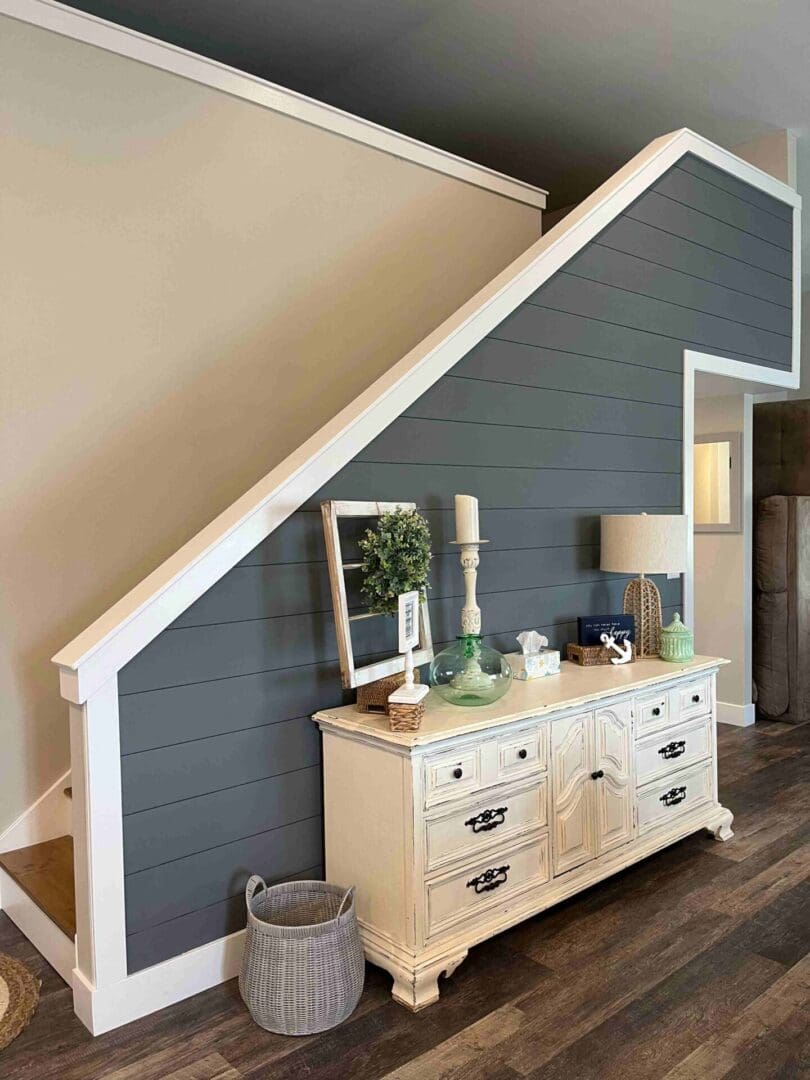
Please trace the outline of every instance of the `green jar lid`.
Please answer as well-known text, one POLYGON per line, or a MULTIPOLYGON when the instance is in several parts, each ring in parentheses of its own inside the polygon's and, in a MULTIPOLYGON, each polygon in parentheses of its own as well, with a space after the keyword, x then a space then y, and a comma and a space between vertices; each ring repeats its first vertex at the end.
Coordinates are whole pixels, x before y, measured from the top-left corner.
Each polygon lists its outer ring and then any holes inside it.
POLYGON ((687 629, 681 620, 679 613, 675 613, 673 620, 667 627, 662 627, 662 633, 668 634, 681 637, 691 636, 691 631, 687 629))

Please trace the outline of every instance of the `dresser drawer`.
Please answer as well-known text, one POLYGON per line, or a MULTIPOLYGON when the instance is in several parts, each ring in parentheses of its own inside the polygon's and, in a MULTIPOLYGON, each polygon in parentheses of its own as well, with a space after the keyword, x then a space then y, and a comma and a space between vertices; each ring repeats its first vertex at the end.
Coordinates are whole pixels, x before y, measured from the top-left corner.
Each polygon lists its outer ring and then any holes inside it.
POLYGON ((711 678, 707 676, 682 686, 675 687, 670 692, 670 715, 674 723, 710 713, 712 709, 711 678))
POLYGON ((713 796, 713 773, 711 761, 669 775, 638 791, 638 831, 640 835, 687 814, 701 805, 711 801, 713 796))
POLYGON ((707 717, 674 727, 669 727, 657 733, 639 740, 636 745, 636 786, 642 786, 656 779, 693 764, 710 756, 712 745, 712 720, 707 717))
POLYGON ((636 699, 635 703, 636 721, 636 735, 643 735, 667 726, 670 722, 669 709, 669 694, 664 691, 653 695, 649 695, 636 699))
POLYGON ((533 884, 541 884, 549 881, 549 842, 547 832, 492 852, 484 857, 468 862, 464 869, 457 870, 426 883, 427 936, 432 937, 458 922, 475 920, 479 913, 501 903, 515 893, 533 884))
POLYGON ((501 736, 497 741, 497 759, 498 779, 505 781, 547 770, 547 750, 548 726, 544 724, 535 727, 501 736))
POLYGON ((429 807, 439 803, 460 798, 473 792, 481 786, 481 749, 479 744, 428 756, 424 759, 424 778, 425 806, 429 807))
POLYGON ((425 850, 426 870, 431 871, 438 867, 492 845, 498 846, 531 829, 546 826, 548 818, 546 780, 542 779, 529 786, 516 789, 499 790, 483 799, 432 817, 425 822, 425 850))

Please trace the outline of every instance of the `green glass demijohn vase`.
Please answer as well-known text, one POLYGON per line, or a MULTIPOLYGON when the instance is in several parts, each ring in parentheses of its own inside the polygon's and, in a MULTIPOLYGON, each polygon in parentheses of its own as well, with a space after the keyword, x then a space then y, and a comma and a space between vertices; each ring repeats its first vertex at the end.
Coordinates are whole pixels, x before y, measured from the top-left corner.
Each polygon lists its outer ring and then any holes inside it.
POLYGON ((668 626, 661 628, 660 639, 660 659, 675 663, 686 663, 694 658, 693 633, 682 623, 679 613, 675 613, 673 620, 668 626))
POLYGON ((445 700, 457 706, 483 706, 493 703, 506 693, 512 681, 513 673, 509 663, 502 654, 484 644, 479 634, 465 634, 457 637, 456 642, 436 655, 430 666, 430 683, 445 700))

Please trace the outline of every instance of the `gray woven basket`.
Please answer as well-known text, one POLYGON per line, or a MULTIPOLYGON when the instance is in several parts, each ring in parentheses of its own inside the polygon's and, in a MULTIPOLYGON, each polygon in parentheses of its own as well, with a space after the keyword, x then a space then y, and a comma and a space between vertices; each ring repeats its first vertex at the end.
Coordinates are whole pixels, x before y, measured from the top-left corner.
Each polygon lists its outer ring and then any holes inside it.
POLYGON ((363 989, 365 969, 355 910, 353 886, 347 890, 321 881, 295 881, 270 887, 256 874, 246 883, 247 933, 239 980, 240 993, 254 1021, 266 1030, 286 1035, 306 1035, 330 1029, 345 1020, 355 1009, 363 989))

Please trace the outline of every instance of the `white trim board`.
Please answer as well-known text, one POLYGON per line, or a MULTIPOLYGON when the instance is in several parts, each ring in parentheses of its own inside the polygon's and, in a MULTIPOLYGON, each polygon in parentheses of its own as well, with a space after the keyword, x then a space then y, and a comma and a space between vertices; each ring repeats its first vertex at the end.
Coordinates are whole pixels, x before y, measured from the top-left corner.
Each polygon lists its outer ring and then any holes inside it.
POLYGON ((717 701, 717 722, 728 725, 742 727, 752 726, 755 722, 755 708, 754 704, 741 705, 717 701))
POLYGON ((246 931, 240 930, 227 937, 221 938, 129 976, 102 988, 95 988, 77 968, 73 973, 74 1010, 79 1018, 93 1035, 99 1035, 145 1016, 234 978, 239 972, 246 931))
POLYGON ((336 108, 219 62, 52 0, 0 0, 0 13, 210 87, 372 148, 540 210, 546 207, 546 191, 336 108))
MULTIPOLYGON (((687 152, 691 153, 785 202, 799 217, 801 200, 791 188, 685 128, 653 141, 545 235, 306 442, 52 658, 59 668, 62 694, 68 701, 83 703, 239 561, 272 532, 469 351, 687 152)), ((798 386, 798 338, 794 340, 793 371, 786 372, 709 356, 721 375, 744 368, 746 378, 777 386, 798 386)), ((701 371, 701 353, 687 352, 701 371)), ((689 387, 690 401, 694 391, 693 375, 689 387)))
MULTIPOLYGON (((783 372, 692 350, 685 350, 683 361, 683 511, 689 518, 687 533, 687 569, 684 579, 684 608, 686 625, 694 627, 694 530, 692 526, 694 494, 694 447, 695 377, 698 372, 719 375, 743 383, 747 391, 752 380, 790 389, 798 387, 800 380, 800 338, 793 341, 794 364, 791 372, 783 372)), ((744 413, 742 463, 742 530, 745 537, 745 551, 743 575, 744 648, 743 679, 750 695, 753 689, 752 624, 753 590, 753 405, 756 399, 751 393, 744 392, 743 409, 744 413)), ((718 721, 737 726, 749 726, 755 722, 754 704, 737 705, 718 701, 718 721)), ((733 381, 728 390, 733 393, 733 381)))
MULTIPOLYGON (((746 382, 756 381, 780 387, 797 389, 800 381, 799 353, 800 339, 794 339, 794 364, 790 373, 692 350, 684 350, 683 365, 683 460, 682 496, 683 512, 689 516, 690 524, 687 530, 687 570, 685 575, 684 600, 685 623, 689 626, 694 626, 694 533, 691 523, 694 495, 694 423, 695 375, 699 372, 719 375, 746 382)), ((743 441, 743 525, 749 524, 752 511, 751 438, 743 441)), ((747 401, 746 408, 750 414, 753 401, 752 395, 746 393, 747 401)), ((750 611, 751 601, 749 580, 746 610, 750 611)))

